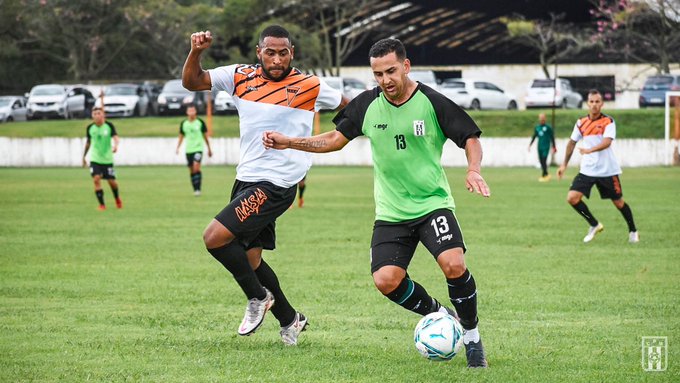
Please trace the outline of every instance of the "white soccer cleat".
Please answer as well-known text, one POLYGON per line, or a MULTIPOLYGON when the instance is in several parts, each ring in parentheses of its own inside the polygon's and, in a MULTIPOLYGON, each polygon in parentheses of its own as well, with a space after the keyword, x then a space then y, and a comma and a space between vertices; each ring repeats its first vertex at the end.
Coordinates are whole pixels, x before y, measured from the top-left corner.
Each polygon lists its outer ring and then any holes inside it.
POLYGON ((587 243, 593 240, 594 237, 598 234, 603 231, 604 227, 601 223, 598 223, 598 225, 590 227, 587 234, 583 239, 583 243, 587 243))
POLYGON ((639 235, 637 231, 635 231, 629 233, 629 243, 638 243, 639 241, 639 235))
POLYGON ((266 312, 273 306, 275 301, 273 296, 270 291, 265 288, 266 296, 263 300, 256 299, 256 298, 249 300, 244 317, 238 330, 238 334, 242 336, 247 336, 255 332, 263 322, 266 312))
POLYGON ((297 340, 300 333, 305 330, 307 323, 307 319, 302 313, 296 312, 294 321, 290 325, 281 328, 280 334, 284 344, 289 346, 293 346, 297 344, 297 340))
POLYGON ((199 197, 197 196, 201 196, 201 191, 199 190, 195 190, 194 192, 194 196, 199 197))

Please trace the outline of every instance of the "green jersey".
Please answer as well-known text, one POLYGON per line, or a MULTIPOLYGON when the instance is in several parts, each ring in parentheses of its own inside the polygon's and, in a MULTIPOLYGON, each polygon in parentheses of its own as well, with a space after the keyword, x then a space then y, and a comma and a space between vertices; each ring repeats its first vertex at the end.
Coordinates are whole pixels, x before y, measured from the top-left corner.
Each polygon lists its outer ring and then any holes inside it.
POLYGON ((552 128, 547 124, 538 124, 535 128, 530 145, 538 136, 538 143, 537 147, 539 152, 546 155, 548 154, 551 146, 555 146, 554 136, 552 128))
POLYGON ((90 141, 90 161, 99 164, 113 164, 113 155, 111 141, 113 137, 118 135, 113 124, 107 121, 105 121, 101 126, 97 126, 95 123, 91 123, 86 129, 86 136, 89 143, 90 141))
POLYGON ((207 132, 207 128, 204 122, 200 118, 196 118, 194 121, 184 120, 180 125, 180 134, 185 137, 185 147, 186 153, 203 152, 204 138, 203 134, 207 132))
POLYGON ((338 130, 350 140, 363 134, 370 140, 374 167, 374 195, 376 207, 376 220, 399 222, 419 218, 441 208, 455 210, 455 205, 445 173, 441 165, 442 150, 447 138, 463 149, 468 138, 480 136, 481 132, 472 119, 461 108, 444 96, 420 83, 409 100, 400 106, 392 104, 384 95, 379 87, 363 93, 350 102, 334 119, 338 130))

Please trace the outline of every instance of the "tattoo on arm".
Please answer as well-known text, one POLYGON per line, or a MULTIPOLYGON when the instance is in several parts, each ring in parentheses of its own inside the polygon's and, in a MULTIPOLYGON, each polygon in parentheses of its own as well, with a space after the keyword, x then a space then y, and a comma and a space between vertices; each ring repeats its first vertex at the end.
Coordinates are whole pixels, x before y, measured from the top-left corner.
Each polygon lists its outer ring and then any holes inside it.
POLYGON ((301 139, 297 140, 292 140, 288 143, 290 148, 306 150, 304 149, 313 149, 322 148, 326 146, 326 140, 324 139, 315 140, 305 139, 301 139))

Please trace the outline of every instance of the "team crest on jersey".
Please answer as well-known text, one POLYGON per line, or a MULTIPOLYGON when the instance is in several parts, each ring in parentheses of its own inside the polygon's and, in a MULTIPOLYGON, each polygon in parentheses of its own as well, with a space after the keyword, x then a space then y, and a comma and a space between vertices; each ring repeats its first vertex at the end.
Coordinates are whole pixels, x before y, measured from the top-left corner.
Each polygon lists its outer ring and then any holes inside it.
POLYGON ((423 120, 414 120, 413 123, 414 135, 417 136, 425 136, 425 124, 423 120))
POLYGON ((285 90, 286 90, 287 103, 289 107, 290 106, 298 94, 301 88, 302 87, 294 86, 286 86, 285 90))

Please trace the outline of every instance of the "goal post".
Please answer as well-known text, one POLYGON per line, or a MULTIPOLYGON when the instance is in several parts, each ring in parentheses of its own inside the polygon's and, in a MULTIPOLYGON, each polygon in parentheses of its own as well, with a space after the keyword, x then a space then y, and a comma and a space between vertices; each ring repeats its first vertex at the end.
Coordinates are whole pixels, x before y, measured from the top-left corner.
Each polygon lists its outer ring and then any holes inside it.
POLYGON ((677 126, 680 116, 678 116, 678 108, 680 108, 680 91, 672 91, 666 92, 665 99, 665 108, 664 112, 665 126, 664 138, 665 142, 666 161, 666 165, 670 165, 673 164, 673 159, 678 150, 678 141, 680 137, 678 137, 680 126, 677 126), (678 99, 675 104, 676 111, 674 120, 675 132, 673 139, 675 144, 675 148, 671 148, 671 136, 670 132, 671 124, 671 110, 672 106, 671 101, 671 97, 677 97, 678 99))

